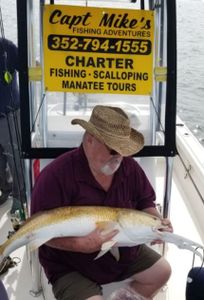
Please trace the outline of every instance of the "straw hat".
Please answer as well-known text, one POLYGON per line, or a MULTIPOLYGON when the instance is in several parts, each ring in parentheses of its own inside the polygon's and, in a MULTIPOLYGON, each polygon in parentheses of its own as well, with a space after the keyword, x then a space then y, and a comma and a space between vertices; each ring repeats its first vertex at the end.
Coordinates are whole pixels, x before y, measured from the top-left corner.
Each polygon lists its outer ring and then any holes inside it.
POLYGON ((122 109, 115 107, 96 105, 93 110, 89 122, 81 119, 73 119, 71 123, 74 125, 77 124, 81 126, 100 141, 123 156, 129 156, 134 154, 138 152, 143 148, 144 144, 144 138, 142 134, 136 130, 130 127, 130 121, 126 113, 122 109))

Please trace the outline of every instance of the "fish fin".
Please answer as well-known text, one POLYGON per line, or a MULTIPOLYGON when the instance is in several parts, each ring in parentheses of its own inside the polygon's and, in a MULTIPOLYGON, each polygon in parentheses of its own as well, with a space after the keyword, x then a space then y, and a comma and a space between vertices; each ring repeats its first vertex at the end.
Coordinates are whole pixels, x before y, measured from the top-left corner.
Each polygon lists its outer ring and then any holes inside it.
POLYGON ((108 252, 116 243, 116 241, 114 240, 110 240, 108 241, 103 243, 101 249, 103 251, 107 250, 108 252))
POLYGON ((30 242, 29 243, 28 245, 31 252, 35 250, 40 247, 40 246, 44 244, 48 241, 50 240, 50 236, 49 238, 40 239, 36 239, 30 242))
POLYGON ((117 247, 113 247, 113 249, 112 247, 110 251, 111 253, 115 258, 118 262, 120 259, 120 255, 119 248, 117 247))
POLYGON ((111 241, 108 241, 102 244, 101 250, 95 258, 94 260, 98 259, 99 258, 106 254, 110 249, 111 251, 111 249, 116 243, 117 242, 113 240, 109 240, 111 241))

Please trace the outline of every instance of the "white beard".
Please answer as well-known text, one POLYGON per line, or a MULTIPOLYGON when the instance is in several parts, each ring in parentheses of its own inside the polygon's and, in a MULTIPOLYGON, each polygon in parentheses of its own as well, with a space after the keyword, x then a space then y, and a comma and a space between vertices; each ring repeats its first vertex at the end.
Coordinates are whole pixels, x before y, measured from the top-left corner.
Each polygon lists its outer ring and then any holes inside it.
POLYGON ((118 169, 119 168, 122 161, 122 158, 116 157, 112 157, 107 163, 102 166, 100 170, 104 175, 109 176, 114 174, 118 169))

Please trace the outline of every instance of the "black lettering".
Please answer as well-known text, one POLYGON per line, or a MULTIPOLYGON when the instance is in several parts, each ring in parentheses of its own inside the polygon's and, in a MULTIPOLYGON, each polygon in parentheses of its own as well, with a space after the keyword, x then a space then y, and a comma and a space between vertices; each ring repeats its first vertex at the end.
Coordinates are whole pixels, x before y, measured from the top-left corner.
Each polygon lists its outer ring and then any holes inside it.
POLYGON ((112 82, 107 82, 108 90, 113 91, 125 91, 132 92, 136 91, 136 84, 132 83, 134 84, 128 83, 122 83, 118 82, 120 83, 112 82))
POLYGON ((59 22, 57 19, 56 21, 54 20, 56 16, 57 18, 61 16, 62 12, 59 10, 54 10, 50 16, 49 21, 51 24, 55 24, 59 22))
POLYGON ((73 60, 74 62, 74 57, 72 56, 67 56, 65 60, 65 63, 69 66, 73 66, 74 64, 73 60))
POLYGON ((142 17, 139 21, 139 19, 132 19, 128 18, 128 13, 121 14, 115 15, 117 14, 111 14, 105 13, 102 17, 100 21, 99 26, 108 27, 110 28, 111 27, 129 29, 127 28, 133 29, 137 27, 138 27, 141 29, 147 30, 151 28, 151 20, 147 19, 144 18, 146 17, 142 17))
MULTIPOLYGON (((129 19, 127 18, 128 14, 127 13, 123 15, 122 19, 117 19, 115 23, 114 24, 115 27, 124 28, 128 28, 129 23, 129 19)), ((120 18, 122 15, 119 15, 120 18)))
POLYGON ((125 59, 125 68, 127 69, 128 68, 133 69, 133 60, 131 59, 125 59))
POLYGON ((74 16, 66 15, 62 15, 62 11, 57 9, 53 11, 50 16, 49 21, 51 24, 55 24, 59 23, 62 25, 66 24, 70 29, 74 26, 75 26, 81 23, 83 26, 87 26, 89 25, 88 20, 91 16, 91 14, 92 13, 88 12, 84 15, 72 15, 74 16))
POLYGON ((62 83, 62 88, 67 89, 69 86, 69 81, 65 80, 67 81, 63 80, 62 83))
POLYGON ((112 24, 114 20, 115 16, 115 14, 111 14, 109 17, 109 14, 105 13, 102 18, 99 24, 99 26, 105 26, 103 27, 109 26, 107 27, 112 27, 112 24))

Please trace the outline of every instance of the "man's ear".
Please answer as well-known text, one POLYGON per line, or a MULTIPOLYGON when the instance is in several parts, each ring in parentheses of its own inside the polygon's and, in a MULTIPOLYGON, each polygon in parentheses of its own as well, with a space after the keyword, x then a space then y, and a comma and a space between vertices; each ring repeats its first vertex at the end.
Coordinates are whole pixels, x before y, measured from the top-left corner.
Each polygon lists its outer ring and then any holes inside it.
POLYGON ((94 140, 94 136, 87 132, 85 134, 85 140, 88 144, 92 144, 94 140))

